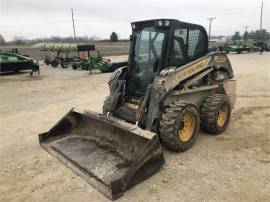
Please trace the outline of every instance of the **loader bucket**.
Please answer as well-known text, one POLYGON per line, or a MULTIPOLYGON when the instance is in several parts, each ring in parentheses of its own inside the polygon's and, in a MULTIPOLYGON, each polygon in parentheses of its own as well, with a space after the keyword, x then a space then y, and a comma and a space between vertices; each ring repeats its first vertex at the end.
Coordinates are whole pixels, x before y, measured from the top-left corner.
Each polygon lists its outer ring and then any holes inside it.
POLYGON ((162 164, 164 159, 162 149, 157 135, 148 131, 141 129, 134 125, 125 122, 113 117, 108 117, 92 112, 86 111, 82 113, 77 112, 72 109, 48 132, 39 135, 39 140, 42 147, 68 167, 109 198, 113 200, 121 196, 129 188, 155 173, 162 164))

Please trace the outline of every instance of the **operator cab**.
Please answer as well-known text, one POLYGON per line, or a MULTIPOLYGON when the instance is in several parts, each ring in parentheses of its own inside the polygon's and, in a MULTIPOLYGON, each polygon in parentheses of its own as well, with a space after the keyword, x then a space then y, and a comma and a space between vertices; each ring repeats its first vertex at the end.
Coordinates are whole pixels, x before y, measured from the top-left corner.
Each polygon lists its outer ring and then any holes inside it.
POLYGON ((131 23, 132 29, 132 34, 130 38, 131 43, 127 76, 127 88, 128 94, 138 98, 144 96, 149 84, 153 82, 154 77, 160 73, 164 69, 171 66, 179 67, 199 58, 205 55, 208 50, 208 39, 206 31, 202 26, 178 21, 179 20, 167 19, 155 19, 157 20, 140 21, 131 23))

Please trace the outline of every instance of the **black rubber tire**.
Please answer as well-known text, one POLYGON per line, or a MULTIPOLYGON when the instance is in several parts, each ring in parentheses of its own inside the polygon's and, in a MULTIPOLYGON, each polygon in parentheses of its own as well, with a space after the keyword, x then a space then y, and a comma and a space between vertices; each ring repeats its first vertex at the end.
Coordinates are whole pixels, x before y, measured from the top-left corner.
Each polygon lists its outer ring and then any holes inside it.
POLYGON ((64 68, 68 68, 68 64, 66 63, 61 63, 61 67, 64 68))
POLYGON ((159 124, 159 128, 158 130, 161 141, 168 149, 179 152, 186 150, 193 146, 197 138, 200 126, 200 119, 199 114, 197 109, 194 105, 180 101, 171 104, 167 107, 165 109, 163 113, 162 114, 159 124), (194 114, 195 120, 195 125, 193 133, 190 139, 186 142, 181 141, 179 137, 179 131, 181 127, 183 127, 182 119, 185 112, 190 112, 194 114))
POLYGON ((53 60, 51 63, 51 64, 53 67, 57 67, 59 63, 57 60, 53 60))
POLYGON ((204 102, 201 109, 201 127, 203 131, 208 133, 210 134, 217 135, 223 132, 224 132, 228 125, 230 119, 231 113, 231 107, 230 102, 227 96, 222 94, 214 94, 210 96, 204 101, 204 102), (227 119, 222 127, 218 127, 217 120, 218 112, 220 108, 225 103, 228 107, 228 112, 227 119))

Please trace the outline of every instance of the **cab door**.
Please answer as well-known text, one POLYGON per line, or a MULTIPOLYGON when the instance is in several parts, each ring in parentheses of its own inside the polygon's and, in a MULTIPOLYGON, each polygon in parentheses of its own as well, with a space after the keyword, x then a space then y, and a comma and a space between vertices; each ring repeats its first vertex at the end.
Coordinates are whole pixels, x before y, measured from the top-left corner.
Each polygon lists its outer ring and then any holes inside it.
POLYGON ((145 28, 136 34, 136 41, 134 45, 134 54, 132 58, 132 63, 129 69, 127 77, 128 77, 127 82, 127 86, 128 94, 136 97, 140 97, 144 95, 147 89, 149 84, 152 83, 154 77, 157 73, 157 69, 159 65, 161 58, 165 34, 163 30, 157 30, 153 28, 145 28))

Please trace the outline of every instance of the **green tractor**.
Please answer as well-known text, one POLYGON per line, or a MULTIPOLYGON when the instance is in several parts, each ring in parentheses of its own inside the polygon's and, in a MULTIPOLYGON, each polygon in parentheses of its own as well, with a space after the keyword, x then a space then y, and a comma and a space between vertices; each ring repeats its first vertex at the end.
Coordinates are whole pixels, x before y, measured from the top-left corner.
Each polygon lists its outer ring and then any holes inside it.
POLYGON ((54 67, 58 67, 59 63, 60 64, 62 68, 67 68, 70 63, 74 61, 74 57, 69 57, 71 50, 70 48, 58 48, 57 50, 53 49, 53 51, 56 51, 56 55, 54 54, 50 54, 45 57, 44 62, 46 65, 50 65, 54 67))
POLYGON ((77 53, 78 55, 72 63, 71 65, 73 69, 79 69, 86 70, 90 70, 92 65, 91 66, 90 57, 90 51, 96 50, 95 49, 95 45, 87 44, 80 44, 82 45, 77 45, 77 53), (87 56, 86 54, 87 52, 87 56))
POLYGON ((83 45, 78 45, 77 49, 78 51, 78 59, 73 62, 72 67, 74 69, 93 70, 93 69, 97 70, 101 72, 107 72, 109 68, 110 64, 110 60, 108 59, 104 59, 100 53, 99 51, 95 51, 96 49, 95 50, 95 45, 81 44, 83 45), (96 55, 90 54, 90 51, 94 51, 96 52, 96 55), (87 56, 85 53, 83 52, 87 52, 87 56))

